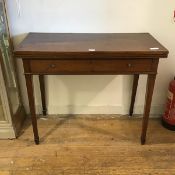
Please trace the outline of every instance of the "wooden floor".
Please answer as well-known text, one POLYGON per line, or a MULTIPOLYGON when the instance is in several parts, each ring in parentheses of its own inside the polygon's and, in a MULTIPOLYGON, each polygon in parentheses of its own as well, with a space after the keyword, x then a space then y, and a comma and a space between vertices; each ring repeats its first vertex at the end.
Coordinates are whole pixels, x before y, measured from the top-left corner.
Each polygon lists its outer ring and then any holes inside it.
POLYGON ((126 117, 122 118, 118 118, 114 115, 112 116, 97 115, 93 116, 65 116, 58 119, 51 119, 47 120, 43 119, 38 119, 39 131, 41 138, 41 145, 34 145, 32 131, 29 119, 25 124, 24 128, 20 137, 16 140, 0 140, 0 175, 175 175, 175 133, 167 130, 162 127, 158 119, 151 119, 148 131, 147 140, 147 144, 143 146, 140 145, 140 139, 141 119, 134 118, 130 119, 126 117))

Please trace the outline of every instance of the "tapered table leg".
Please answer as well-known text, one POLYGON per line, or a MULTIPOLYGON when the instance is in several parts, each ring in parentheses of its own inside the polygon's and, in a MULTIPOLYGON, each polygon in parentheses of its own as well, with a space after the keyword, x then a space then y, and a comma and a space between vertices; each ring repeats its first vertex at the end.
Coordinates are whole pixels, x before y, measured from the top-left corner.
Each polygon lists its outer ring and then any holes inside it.
POLYGON ((129 115, 132 116, 133 114, 133 110, 135 102, 136 95, 138 84, 139 78, 139 74, 135 74, 134 77, 132 91, 131 101, 130 106, 129 115))
POLYGON ((29 104, 31 116, 32 124, 33 128, 34 138, 35 144, 39 144, 39 138, 37 124, 36 114, 35 105, 34 95, 33 82, 33 76, 29 74, 27 74, 25 75, 27 90, 28 94, 29 104))
POLYGON ((145 105, 143 118, 142 125, 141 141, 142 146, 144 144, 145 144, 146 139, 146 135, 148 126, 149 116, 151 104, 152 98, 154 87, 156 76, 156 74, 149 74, 147 80, 147 86, 146 90, 145 105))
POLYGON ((39 75, 40 89, 41 93, 42 107, 43 111, 43 115, 46 116, 47 111, 46 104, 45 91, 44 75, 39 75))

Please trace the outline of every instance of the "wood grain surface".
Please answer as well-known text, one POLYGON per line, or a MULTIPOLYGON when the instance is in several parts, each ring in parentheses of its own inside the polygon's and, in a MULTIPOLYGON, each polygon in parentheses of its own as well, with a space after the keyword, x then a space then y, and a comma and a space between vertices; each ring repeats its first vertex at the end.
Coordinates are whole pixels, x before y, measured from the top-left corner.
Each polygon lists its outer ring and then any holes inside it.
POLYGON ((0 175, 175 175, 175 141, 174 132, 164 129, 160 123, 160 119, 150 119, 151 121, 149 127, 147 144, 142 147, 138 141, 140 135, 141 123, 141 119, 137 118, 128 119, 127 117, 120 118, 116 115, 81 115, 71 116, 56 116, 59 118, 43 119, 38 119, 41 141, 40 145, 34 145, 33 142, 32 128, 29 119, 25 124, 20 137, 16 140, 1 140, 0 143, 1 147, 0 152, 0 175))
POLYGON ((72 60, 72 55, 74 55, 73 59, 77 58, 81 59, 90 58, 100 58, 104 57, 115 58, 132 58, 130 57, 137 58, 141 57, 148 58, 166 58, 168 54, 168 50, 163 46, 155 39, 148 33, 29 33, 22 43, 14 48, 14 53, 16 57, 22 57, 23 59, 28 57, 28 56, 36 58, 45 58, 43 57, 60 59, 64 58, 65 59, 71 58, 72 60), (151 48, 159 48, 156 50, 151 50, 151 48))
MULTIPOLYGON (((30 110, 33 126, 35 144, 39 144, 39 138, 36 118, 35 109, 35 104, 33 90, 33 83, 32 81, 33 75, 103 75, 136 74, 148 74, 147 88, 148 89, 146 96, 147 96, 146 100, 142 132, 141 135, 141 143, 144 144, 146 140, 146 135, 152 96, 159 60, 159 58, 167 58, 169 51, 148 33, 71 33, 29 33, 22 43, 14 49, 14 56, 22 58, 23 63, 29 102, 30 106, 30 110)), ((40 81, 42 104, 46 104, 43 97, 44 91, 44 84, 40 81)), ((132 97, 131 106, 131 110, 134 102, 134 97, 132 97)), ((44 105, 42 111, 46 111, 44 105)), ((135 93, 132 94, 135 96, 135 93)), ((135 90, 136 86, 134 86, 135 90)))

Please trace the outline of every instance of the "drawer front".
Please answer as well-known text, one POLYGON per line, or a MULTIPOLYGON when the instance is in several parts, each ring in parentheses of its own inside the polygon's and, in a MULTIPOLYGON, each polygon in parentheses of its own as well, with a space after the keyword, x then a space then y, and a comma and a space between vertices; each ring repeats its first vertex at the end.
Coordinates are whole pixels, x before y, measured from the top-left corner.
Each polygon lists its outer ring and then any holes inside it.
POLYGON ((107 74, 114 73, 112 74, 119 73, 123 73, 144 72, 149 72, 154 70, 152 70, 153 64, 152 59, 132 60, 127 59, 129 60, 31 60, 30 63, 30 71, 33 73, 59 74, 90 74, 97 73, 101 74, 105 73, 107 74))
POLYGON ((63 73, 67 74, 75 72, 87 72, 91 70, 92 66, 91 61, 87 60, 82 61, 72 60, 33 60, 30 62, 31 72, 42 73, 63 73))
POLYGON ((115 60, 109 61, 111 60, 106 60, 98 61, 98 60, 93 62, 93 70, 99 72, 97 71, 108 72, 108 71, 115 72, 122 72, 126 73, 133 72, 147 72, 151 71, 152 67, 152 60, 148 60, 144 59, 145 60, 115 60))

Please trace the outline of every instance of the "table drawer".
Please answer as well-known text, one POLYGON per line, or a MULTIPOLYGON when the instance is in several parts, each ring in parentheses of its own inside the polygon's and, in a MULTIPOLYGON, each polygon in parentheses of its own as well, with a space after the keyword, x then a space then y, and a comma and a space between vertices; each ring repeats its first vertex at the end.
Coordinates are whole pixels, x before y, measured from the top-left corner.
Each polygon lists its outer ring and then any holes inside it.
POLYGON ((38 73, 63 73, 67 74, 75 72, 84 72, 91 71, 92 69, 92 65, 90 60, 86 60, 80 61, 82 60, 34 60, 30 61, 30 66, 31 72, 38 73))
POLYGON ((144 72, 148 72, 152 70, 152 59, 133 60, 127 59, 129 60, 31 60, 30 63, 30 69, 32 73, 40 73, 67 74, 72 74, 83 73, 87 74, 96 73, 120 73, 144 72))
POLYGON ((147 72, 151 71, 152 67, 152 60, 147 59, 141 60, 133 60, 127 59, 129 60, 107 60, 93 61, 93 70, 98 72, 102 71, 103 72, 109 72, 107 71, 116 72, 121 72, 125 73, 130 72, 143 72, 141 71, 147 72))

